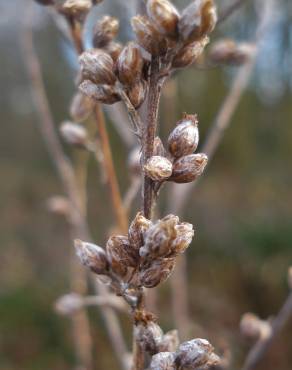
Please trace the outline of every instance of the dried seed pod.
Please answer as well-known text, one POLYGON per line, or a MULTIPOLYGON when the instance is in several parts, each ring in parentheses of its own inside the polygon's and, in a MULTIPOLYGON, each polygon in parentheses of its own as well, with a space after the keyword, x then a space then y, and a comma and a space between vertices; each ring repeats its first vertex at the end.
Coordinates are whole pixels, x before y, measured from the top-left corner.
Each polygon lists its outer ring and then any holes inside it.
POLYGON ((141 246, 143 245, 144 241, 144 235, 151 225, 151 221, 145 218, 141 212, 138 212, 135 217, 133 221, 131 223, 129 229, 128 236, 130 243, 131 247, 138 251, 141 246))
POLYGON ((85 52, 79 57, 79 61, 83 78, 83 79, 87 80, 91 80, 93 82, 97 84, 104 84, 113 85, 116 80, 113 70, 114 65, 111 56, 102 50, 100 49, 92 49, 85 52))
POLYGON ((95 106, 95 102, 90 98, 84 94, 80 92, 77 92, 74 96, 71 103, 70 108, 70 114, 72 119, 76 122, 82 122, 86 120, 91 114, 92 113, 95 106))
POLYGON ((76 146, 82 148, 86 148, 86 147, 88 143, 88 139, 87 132, 85 128, 79 124, 74 123, 72 122, 67 121, 62 123, 60 129, 60 133, 63 138, 68 144, 76 146))
POLYGON ((165 281, 170 275, 175 265, 175 260, 172 258, 165 258, 161 259, 157 259, 152 262, 150 267, 140 272, 140 280, 142 285, 147 288, 152 288, 165 281))
POLYGON ((176 370, 177 368, 175 364, 175 354, 172 352, 160 352, 153 356, 152 357, 150 366, 150 370, 176 370))
POLYGON ((246 63, 250 57, 253 53, 255 49, 254 45, 249 44, 245 43, 236 44, 233 40, 225 39, 226 40, 221 40, 213 44, 209 54, 209 58, 212 62, 216 64, 239 65, 246 63))
POLYGON ((41 5, 46 6, 54 5, 55 3, 55 1, 53 0, 34 0, 41 5))
POLYGON ((139 324, 134 327, 134 333, 135 337, 139 342, 143 349, 151 354, 153 354, 157 353, 159 344, 162 339, 163 335, 163 332, 161 328, 157 324, 152 321, 150 321, 145 324, 143 323, 137 323, 139 324))
POLYGON ((191 243, 194 236, 194 232, 192 224, 185 222, 183 222, 175 226, 176 235, 175 239, 171 242, 171 249, 173 254, 181 254, 188 248, 191 243))
POLYGON ((69 201, 66 197, 57 195, 49 198, 46 203, 47 209, 54 214, 66 217, 70 216, 71 211, 72 209, 69 201))
POLYGON ((203 153, 193 154, 181 157, 174 162, 172 175, 169 179, 169 181, 173 181, 177 183, 188 183, 193 181, 197 179, 203 172, 209 158, 203 153))
POLYGON ((141 106, 144 101, 146 97, 147 89, 147 82, 144 80, 139 80, 131 86, 128 92, 128 95, 129 99, 134 107, 137 109, 141 106))
POLYGON ((116 62, 123 48, 123 46, 122 44, 118 42, 113 41, 109 43, 103 48, 103 49, 111 56, 114 62, 116 62))
POLYGON ((159 31, 165 35, 171 37, 175 37, 177 34, 177 29, 179 18, 179 12, 172 3, 167 0, 147 0, 147 13, 149 17, 159 31))
POLYGON ((113 104, 121 100, 119 96, 116 92, 114 87, 110 85, 97 85, 93 83, 93 82, 89 80, 85 80, 79 85, 79 89, 82 93, 91 98, 97 101, 101 102, 105 104, 113 104))
POLYGON ((58 314, 68 316, 66 315, 71 315, 82 308, 84 304, 84 301, 82 296, 78 294, 74 293, 70 293, 63 296, 58 299, 55 304, 55 309, 58 314))
POLYGON ((209 361, 214 349, 213 347, 207 340, 198 338, 182 343, 176 353, 175 360, 176 365, 181 368, 186 369, 195 369, 200 368, 206 365, 209 361))
POLYGON ((76 253, 83 265, 87 267, 92 271, 97 274, 102 274, 107 275, 109 265, 105 251, 100 247, 92 243, 84 242, 78 239, 74 241, 75 250, 76 248, 76 253))
POLYGON ((252 313, 247 313, 242 316, 240 324, 240 329, 242 334, 247 337, 251 339, 267 339, 271 334, 271 324, 266 321, 262 320, 252 313))
POLYGON ((106 246, 107 256, 111 267, 114 272, 123 277, 127 271, 127 267, 136 267, 138 263, 139 256, 137 251, 131 247, 128 238, 125 236, 118 235, 110 237, 108 241, 106 246))
POLYGON ((92 6, 92 4, 91 0, 66 0, 62 5, 58 7, 59 12, 69 17, 72 17, 82 22, 90 10, 92 6))
POLYGON ((153 155, 156 156, 166 157, 167 155, 167 153, 161 140, 160 137, 156 136, 154 140, 154 142, 153 155))
POLYGON ((159 352, 175 352, 177 349, 179 345, 179 341, 178 332, 177 330, 171 330, 164 335, 159 343, 159 352))
POLYGON ((138 45, 133 42, 129 42, 123 49, 120 54, 117 61, 117 67, 118 77, 121 82, 126 85, 133 85, 136 81, 140 79, 143 67, 143 58, 140 50, 138 45))
POLYGON ((159 31, 155 28, 147 16, 142 15, 138 15, 133 17, 131 21, 132 27, 137 39, 138 43, 148 52, 152 55, 156 56, 165 54, 167 50, 168 43, 166 38, 161 35, 159 31))
POLYGON ((197 41, 196 41, 185 46, 180 50, 174 58, 172 64, 173 68, 184 68, 196 62, 198 58, 203 52, 205 48, 205 47, 209 42, 209 37, 205 36, 202 37, 202 38, 197 41))
POLYGON ((193 153, 197 148, 199 141, 199 137, 198 122, 197 115, 184 115, 183 119, 179 121, 176 126, 170 134, 168 140, 168 148, 170 152, 174 157, 179 158, 186 155, 193 153))
POLYGON ((102 48, 105 46, 114 39, 117 35, 119 28, 119 20, 116 18, 106 15, 104 17, 97 22, 94 28, 93 35, 93 46, 96 48, 102 48))
POLYGON ((179 33, 181 37, 185 43, 191 43, 212 32, 215 27, 217 20, 217 14, 216 7, 213 0, 197 0, 191 2, 183 11, 178 25, 179 33))
POLYGON ((144 170, 147 176, 151 178, 154 181, 163 181, 167 179, 171 176, 172 172, 172 164, 167 158, 159 156, 152 156, 152 157, 148 159, 148 160, 144 166, 144 170))

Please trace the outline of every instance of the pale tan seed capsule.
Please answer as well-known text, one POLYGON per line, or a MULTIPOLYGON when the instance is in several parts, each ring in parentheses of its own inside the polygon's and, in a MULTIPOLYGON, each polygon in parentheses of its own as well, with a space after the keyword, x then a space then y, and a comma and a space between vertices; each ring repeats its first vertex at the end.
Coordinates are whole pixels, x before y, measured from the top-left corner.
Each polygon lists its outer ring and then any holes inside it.
POLYGON ((177 183, 188 183, 193 181, 197 179, 202 173, 204 169, 207 164, 208 159, 206 155, 202 153, 198 154, 193 154, 182 157, 175 161, 173 165, 173 170, 172 175, 169 179, 169 181, 173 181, 177 183))
POLYGON ((168 140, 168 147, 169 151, 174 157, 179 158, 186 155, 191 154, 196 150, 199 142, 199 137, 198 122, 197 115, 184 115, 183 119, 179 121, 176 126, 170 134, 168 140))
POLYGON ((136 339, 137 339, 144 350, 151 354, 153 354, 157 353, 159 344, 163 337, 163 333, 161 328, 157 324, 152 321, 150 321, 145 324, 144 323, 140 323, 134 327, 134 334, 136 339))
POLYGON ((226 40, 221 40, 213 44, 209 54, 209 58, 212 62, 216 64, 239 65, 246 63, 256 48, 252 45, 247 43, 236 44, 233 40, 225 39, 226 40))
POLYGON ((91 81, 89 80, 84 80, 79 86, 79 90, 88 97, 105 104, 113 104, 121 100, 119 96, 116 92, 113 86, 109 85, 97 85, 91 81))
POLYGON ((122 44, 118 42, 113 41, 109 43, 104 47, 104 49, 112 58, 114 62, 116 62, 123 48, 123 46, 122 44))
POLYGON ((94 28, 93 35, 93 46, 96 48, 102 48, 105 46, 114 39, 117 35, 119 28, 119 20, 113 17, 106 15, 104 17, 97 22, 94 28))
POLYGON ((165 258, 161 259, 157 259, 152 262, 150 267, 146 269, 141 271, 140 276, 140 280, 142 285, 147 288, 152 288, 163 282, 167 280, 175 266, 175 260, 172 258, 165 258))
POLYGON ((145 218, 141 212, 138 212, 130 225, 128 235, 131 247, 138 251, 141 246, 143 245, 144 241, 144 235, 151 225, 151 221, 145 218))
POLYGON ((58 299, 55 304, 55 309, 58 314, 66 316, 71 315, 75 313, 83 307, 84 303, 84 301, 81 295, 75 293, 71 293, 63 296, 58 299))
POLYGON ((156 136, 154 140, 154 142, 153 155, 156 156, 166 157, 167 155, 167 153, 161 140, 160 137, 156 136))
POLYGON ((100 49, 92 49, 85 52, 79 57, 79 61, 83 78, 83 79, 87 80, 91 80, 93 82, 97 84, 106 84, 111 85, 115 83, 116 79, 113 70, 114 65, 111 56, 102 50, 100 49))
POLYGON ((82 22, 90 10, 92 6, 92 4, 91 0, 66 0, 62 5, 58 7, 59 12, 69 17, 73 17, 82 22))
POLYGON ((271 334, 271 324, 266 321, 262 320, 252 313, 247 313, 242 316, 240 324, 240 329, 242 334, 247 337, 251 339, 267 339, 271 334))
POLYGON ((63 138, 68 144, 76 146, 81 148, 85 148, 88 142, 88 137, 87 132, 85 128, 79 124, 67 121, 62 123, 60 129, 60 133, 63 138))
POLYGON ((137 109, 141 106, 144 101, 146 97, 147 89, 147 82, 144 80, 139 80, 131 86, 128 92, 128 95, 129 99, 134 107, 137 109))
POLYGON ((203 52, 205 48, 205 46, 209 43, 209 39, 207 36, 203 36, 202 38, 198 40, 183 47, 174 58, 172 64, 173 68, 184 68, 196 62, 199 57, 203 52))
POLYGON ((217 20, 217 14, 216 7, 213 0, 198 0, 190 2, 192 3, 183 10, 178 26, 180 36, 185 43, 191 43, 212 32, 215 27, 217 20))
POLYGON ((175 354, 172 352, 168 352, 162 351, 152 356, 150 367, 150 370, 176 370, 177 368, 175 364, 175 354))
POLYGON ((167 50, 168 43, 166 38, 162 36, 160 32, 156 29, 147 16, 142 15, 138 15, 133 17, 131 21, 132 27, 137 39, 138 43, 148 52, 152 55, 156 56, 165 54, 167 50))
POLYGON ((175 356, 175 362, 178 367, 186 369, 195 369, 200 368, 204 366, 208 363, 211 358, 212 361, 213 356, 212 356, 214 348, 207 340, 198 338, 182 343, 179 347, 175 356))
POLYGON ((109 265, 105 251, 100 247, 92 243, 84 242, 78 239, 74 241, 75 250, 76 248, 76 253, 83 265, 87 267, 92 271, 97 274, 102 274, 107 275, 109 265))
POLYGON ((184 222, 177 224, 175 227, 176 235, 175 239, 171 242, 171 249, 173 254, 182 254, 188 248, 191 243, 194 236, 194 232, 192 224, 185 222, 184 222))
POLYGON ((152 156, 146 163, 144 166, 144 170, 147 176, 151 178, 154 181, 163 181, 167 179, 171 176, 172 172, 172 164, 167 158, 159 156, 152 156))
POLYGON ((109 238, 106 247, 107 254, 111 267, 114 272, 119 271, 120 267, 136 267, 138 263, 139 255, 137 251, 130 245, 128 237, 120 235, 116 235, 109 238))
POLYGON ((159 352, 175 352, 177 349, 179 345, 179 341, 178 332, 177 330, 171 330, 164 335, 159 343, 159 352))
POLYGON ((143 67, 143 58, 140 50, 138 45, 133 42, 129 42, 124 48, 120 54, 117 61, 117 65, 118 77, 121 82, 126 85, 133 85, 136 81, 140 79, 143 67))
POLYGON ((149 17, 159 31, 164 34, 171 37, 175 37, 177 34, 177 29, 179 18, 179 12, 172 3, 167 0, 147 0, 147 13, 149 17))
POLYGON ((71 103, 70 108, 70 114, 72 119, 76 122, 82 122, 86 120, 91 114, 92 113, 95 106, 95 102, 90 98, 84 94, 80 93, 82 92, 77 92, 74 96, 71 103))

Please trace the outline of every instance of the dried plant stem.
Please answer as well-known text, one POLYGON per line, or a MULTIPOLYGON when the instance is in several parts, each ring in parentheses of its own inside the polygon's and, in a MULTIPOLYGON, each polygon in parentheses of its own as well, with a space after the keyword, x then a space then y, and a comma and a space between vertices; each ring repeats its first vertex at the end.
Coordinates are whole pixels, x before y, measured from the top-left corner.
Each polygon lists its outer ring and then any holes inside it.
POLYGON ((79 56, 84 50, 84 48, 82 38, 82 31, 80 27, 80 24, 77 22, 72 18, 68 17, 67 19, 69 26, 73 43, 76 51, 78 54, 79 56))
POLYGON ((99 104, 97 104, 95 110, 95 116, 103 154, 104 156, 103 161, 106 172, 106 180, 108 183, 110 190, 111 198, 113 207, 119 228, 123 233, 127 233, 128 225, 128 221, 127 217, 122 201, 118 184, 115 170, 112 157, 109 140, 107 132, 103 113, 99 104))
MULTIPOLYGON (((58 137, 56 133, 53 118, 49 106, 44 86, 40 65, 33 45, 31 25, 32 14, 29 12, 25 26, 25 31, 22 35, 23 39, 22 45, 23 49, 24 61, 26 65, 31 85, 33 99, 39 118, 38 122, 41 133, 46 144, 47 149, 55 166, 69 200, 72 208, 72 212, 70 221, 73 229, 74 237, 90 240, 89 232, 87 225, 78 208, 79 200, 79 196, 73 169, 70 163, 64 153, 58 137)), ((112 309, 108 307, 102 307, 101 311, 104 318, 108 333, 120 363, 125 370, 127 369, 125 362, 125 356, 127 352, 126 347, 118 321, 117 317, 112 309)), ((107 294, 106 288, 100 285, 96 285, 96 289, 100 295, 107 294)), ((79 335, 75 340, 82 340, 83 336, 79 335)), ((78 343, 83 346, 84 343, 78 343)))
POLYGON ((273 343, 276 337, 283 328, 288 321, 292 315, 292 293, 291 291, 288 297, 285 302, 277 316, 273 320, 271 326, 271 334, 267 338, 259 340, 250 351, 241 370, 250 370, 254 369, 264 356, 273 343))
POLYGON ((234 3, 230 4, 227 8, 223 10, 218 19, 217 24, 218 25, 223 22, 231 15, 243 5, 248 0, 235 0, 234 3))

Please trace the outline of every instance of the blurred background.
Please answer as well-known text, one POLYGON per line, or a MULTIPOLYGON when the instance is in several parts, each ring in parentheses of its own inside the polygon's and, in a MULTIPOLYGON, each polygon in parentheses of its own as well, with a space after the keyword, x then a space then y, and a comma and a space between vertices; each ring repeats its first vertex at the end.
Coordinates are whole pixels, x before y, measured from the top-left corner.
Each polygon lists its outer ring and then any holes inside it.
MULTIPOLYGON (((272 22, 268 33, 262 37, 260 53, 251 79, 220 145, 203 178, 192 194, 184 214, 184 220, 193 223, 196 229, 196 237, 187 255, 188 269, 190 312, 193 324, 192 335, 204 335, 217 346, 224 344, 231 346, 234 366, 239 367, 250 344, 239 335, 239 323, 242 313, 252 311, 264 319, 276 314, 288 293, 287 270, 292 261, 292 175, 291 170, 292 142, 292 3, 288 0, 277 0, 272 22)), ((54 311, 53 304, 59 296, 70 291, 68 277, 68 257, 73 249, 68 234, 68 226, 64 220, 47 212, 45 204, 50 195, 62 194, 62 187, 47 153, 37 126, 38 117, 31 98, 30 85, 22 53, 24 22, 29 1, 19 0, 8 1, 0 0, 0 42, 1 64, 0 72, 1 90, 0 96, 2 128, 0 138, 0 242, 0 370, 72 369, 75 363, 70 332, 70 319, 58 316, 54 311)), ((202 143, 228 91, 238 67, 227 67, 204 70, 191 68, 176 74, 167 85, 162 99, 160 115, 161 135, 164 139, 183 112, 198 113, 202 143)), ((50 105, 56 125, 68 118, 68 107, 75 90, 74 81, 77 68, 77 59, 70 43, 60 31, 48 9, 33 3, 33 26, 35 47, 39 56, 50 105)), ((95 241, 102 245, 113 219, 108 202, 108 194, 101 184, 94 160, 89 163, 88 193, 89 197, 89 221, 95 241)), ((243 7, 220 25, 212 36, 213 40, 228 36, 240 41, 253 41, 259 12, 254 1, 247 1, 243 7)), ((290 322, 258 369, 290 370, 292 362, 292 322, 290 322)), ((98 310, 90 308, 91 328, 95 347, 96 369, 117 368, 98 310)), ((87 28, 89 33, 95 18, 106 12, 121 18, 121 41, 132 38, 129 19, 135 12, 134 1, 105 0, 91 15, 87 28)), ((109 118, 108 127, 121 188, 125 192, 129 183, 126 166, 128 152, 109 118)), ((165 331, 175 326, 169 306, 171 298, 168 284, 164 284, 159 292, 160 321, 165 331)), ((167 186, 163 190, 160 204, 161 214, 167 208, 167 186)), ((126 315, 122 320, 130 342, 130 326, 126 315)), ((231 1, 217 1, 219 9, 224 9, 231 1)), ((175 2, 181 10, 187 1, 179 1, 175 2)), ((139 208, 138 200, 133 206, 133 214, 139 208)), ((67 155, 72 155, 70 148, 66 147, 67 155)))

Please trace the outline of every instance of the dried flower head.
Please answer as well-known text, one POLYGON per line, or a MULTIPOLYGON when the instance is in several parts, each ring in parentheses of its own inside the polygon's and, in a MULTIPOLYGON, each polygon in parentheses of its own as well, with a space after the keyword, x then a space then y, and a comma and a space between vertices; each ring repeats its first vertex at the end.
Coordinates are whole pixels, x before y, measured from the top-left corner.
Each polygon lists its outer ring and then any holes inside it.
POLYGON ((55 304, 55 311, 61 315, 71 315, 82 308, 84 303, 83 297, 78 294, 74 293, 70 293, 63 296, 58 299, 55 304))
POLYGON ((182 120, 179 121, 176 126, 170 134, 168 140, 168 148, 170 152, 174 157, 178 158, 186 155, 191 154, 196 150, 199 142, 199 137, 198 122, 197 115, 185 115, 182 120))
POLYGON ((151 221, 145 218, 141 212, 138 212, 130 225, 128 235, 129 240, 132 248, 133 248, 138 251, 141 246, 143 245, 144 241, 144 235, 151 225, 151 221))
POLYGON ((152 288, 167 280, 174 268, 175 264, 175 259, 173 258, 160 258, 162 259, 158 259, 154 260, 148 268, 142 270, 139 275, 141 284, 145 287, 148 288, 152 288))
POLYGON ((175 364, 175 354, 172 352, 160 352, 153 356, 151 361, 150 368, 152 370, 176 370, 177 368, 175 364))
POLYGON ((129 99, 134 107, 137 109, 141 106, 144 101, 146 97, 147 89, 147 82, 144 80, 140 80, 135 83, 129 88, 128 95, 129 99))
POLYGON ((74 18, 82 22, 90 10, 92 6, 92 4, 91 0, 67 0, 61 5, 63 6, 58 7, 59 12, 69 17, 74 18))
POLYGON ((148 321, 146 324, 142 323, 137 323, 139 324, 135 326, 134 331, 135 338, 138 340, 143 349, 151 354, 155 354, 158 350, 158 346, 163 337, 163 333, 161 329, 157 324, 152 321, 148 321))
POLYGON ((204 153, 200 153, 198 154, 193 154, 184 156, 176 160, 173 165, 173 169, 172 176, 168 179, 177 183, 186 183, 191 182, 197 179, 202 173, 204 169, 207 164, 208 158, 204 153))
POLYGON ((159 156, 152 156, 152 157, 148 159, 148 160, 144 166, 144 170, 147 176, 151 178, 154 181, 163 181, 167 179, 171 176, 172 172, 172 164, 167 158, 159 156))
POLYGON ((111 85, 115 83, 116 79, 113 70, 114 65, 111 56, 104 51, 100 49, 92 49, 87 51, 86 51, 79 57, 79 61, 83 78, 83 79, 90 80, 97 84, 106 84, 111 85))
POLYGON ((79 86, 79 90, 84 94, 90 98, 102 103, 107 104, 113 104, 119 101, 120 101, 120 97, 116 92, 115 88, 113 86, 109 85, 101 84, 103 85, 97 85, 91 81, 89 80, 84 80, 79 86))
POLYGON ((70 114, 72 119, 76 122, 82 122, 86 120, 91 114, 92 113, 95 106, 95 102, 92 99, 85 95, 80 92, 77 92, 74 96, 71 103, 70 108, 70 114))
POLYGON ((159 343, 159 352, 174 352, 176 351, 178 347, 180 342, 179 343, 178 331, 176 330, 172 330, 163 335, 163 336, 160 342, 159 343))
POLYGON ((217 64, 240 65, 248 61, 248 60, 253 53, 255 49, 254 45, 246 43, 240 43, 238 44, 232 40, 228 39, 217 41, 217 42, 213 44, 209 53, 209 58, 213 63, 217 64))
POLYGON ((138 15, 133 17, 131 21, 132 27, 137 39, 138 43, 148 52, 152 55, 156 56, 165 54, 167 50, 167 40, 154 26, 147 16, 142 15, 138 15))
POLYGON ((246 337, 252 339, 260 339, 258 338, 264 339, 268 338, 271 334, 271 328, 270 324, 266 321, 262 320, 252 313, 247 313, 242 316, 240 324, 240 329, 242 334, 246 337))
POLYGON ((105 46, 114 39, 117 35, 119 28, 119 20, 113 17, 106 15, 104 17, 97 22, 94 28, 93 37, 93 46, 96 48, 101 48, 105 46))
POLYGON ((113 41, 111 41, 103 48, 112 58, 114 62, 116 62, 123 48, 123 46, 121 43, 113 41))
POLYGON ((217 14, 216 7, 213 0, 197 0, 191 2, 183 11, 178 26, 179 32, 181 37, 185 43, 190 43, 197 40, 206 35, 212 32, 215 27, 217 20, 217 14))
POLYGON ((87 267, 92 271, 97 274, 107 274, 108 269, 109 265, 106 254, 104 249, 92 243, 84 242, 78 239, 74 241, 75 250, 76 248, 76 253, 83 265, 87 267))
POLYGON ((176 55, 173 60, 172 64, 173 68, 184 68, 196 62, 197 60, 202 54, 206 46, 209 42, 209 37, 207 36, 203 36, 202 38, 198 40, 183 47, 176 55))
POLYGON ((148 0, 146 5, 147 7, 147 13, 149 17, 156 27, 161 33, 166 35, 172 37, 177 35, 177 27, 179 19, 179 13, 175 7, 170 1, 166 0, 148 0))
POLYGON ((88 141, 88 137, 86 129, 82 126, 78 124, 72 122, 66 121, 61 124, 60 131, 61 135, 63 138, 68 144, 83 148, 87 147, 88 141))
POLYGON ((140 79, 143 67, 143 57, 138 45, 134 42, 129 42, 123 49, 120 54, 118 58, 117 63, 118 77, 121 82, 126 85, 133 85, 136 81, 140 79))

